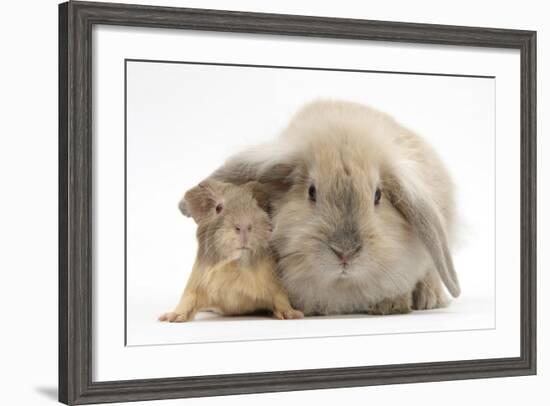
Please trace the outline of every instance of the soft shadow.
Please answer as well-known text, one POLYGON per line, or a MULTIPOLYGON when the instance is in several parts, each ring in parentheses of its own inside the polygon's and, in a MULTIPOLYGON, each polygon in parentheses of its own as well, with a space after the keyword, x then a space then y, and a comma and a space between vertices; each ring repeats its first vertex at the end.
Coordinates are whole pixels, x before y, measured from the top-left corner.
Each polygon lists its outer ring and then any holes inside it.
POLYGON ((35 388, 36 392, 49 399, 56 401, 58 400, 58 388, 56 387, 37 387, 35 388))
MULTIPOLYGON (((270 313, 262 312, 258 312, 250 315, 232 316, 223 316, 213 312, 206 311, 202 311, 198 312, 193 322, 213 322, 236 321, 272 321, 276 320, 270 313)), ((389 316, 377 316, 366 314, 352 314, 332 315, 328 316, 322 315, 318 315, 308 316, 299 320, 320 320, 324 319, 328 320, 347 319, 381 317, 385 318, 389 316)), ((399 315, 391 315, 395 317, 399 315)))

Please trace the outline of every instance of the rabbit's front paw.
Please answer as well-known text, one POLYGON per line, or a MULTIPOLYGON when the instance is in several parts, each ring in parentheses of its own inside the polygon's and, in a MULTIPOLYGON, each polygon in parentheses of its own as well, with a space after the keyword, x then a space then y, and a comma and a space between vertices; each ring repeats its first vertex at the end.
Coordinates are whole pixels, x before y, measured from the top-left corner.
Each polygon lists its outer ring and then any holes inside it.
POLYGON ((290 308, 291 309, 286 309, 282 310, 276 309, 273 312, 274 317, 281 320, 286 319, 300 319, 304 317, 304 315, 301 311, 290 308))
POLYGON ((401 314, 405 314, 411 312, 411 298, 409 293, 408 295, 404 295, 391 299, 385 299, 373 306, 369 309, 368 313, 374 315, 382 315, 401 314))

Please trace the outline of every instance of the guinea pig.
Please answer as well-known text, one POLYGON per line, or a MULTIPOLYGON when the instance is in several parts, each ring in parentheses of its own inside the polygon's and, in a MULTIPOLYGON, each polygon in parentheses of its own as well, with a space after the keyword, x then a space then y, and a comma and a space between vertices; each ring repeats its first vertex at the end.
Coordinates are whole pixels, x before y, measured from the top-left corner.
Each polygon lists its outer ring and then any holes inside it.
POLYGON ((194 218, 197 224, 198 253, 190 276, 179 302, 174 311, 161 315, 160 321, 178 322, 191 321, 199 310, 211 310, 222 315, 241 315, 255 313, 261 311, 270 311, 277 319, 294 319, 303 317, 303 313, 293 308, 289 301, 288 296, 276 274, 276 265, 270 245, 271 229, 270 219, 266 211, 267 205, 262 186, 256 182, 250 182, 241 186, 237 186, 208 179, 186 192, 179 205, 181 212, 194 218))
POLYGON ((377 314, 407 313, 413 309, 430 309, 444 306, 449 302, 441 281, 453 297, 460 295, 460 288, 448 246, 456 221, 453 183, 444 164, 427 142, 386 114, 369 107, 349 102, 319 101, 307 105, 293 117, 289 125, 277 139, 235 155, 209 177, 239 185, 253 180, 264 184, 270 202, 273 228, 272 245, 277 257, 278 272, 292 304, 306 314, 336 314, 362 312, 377 314))

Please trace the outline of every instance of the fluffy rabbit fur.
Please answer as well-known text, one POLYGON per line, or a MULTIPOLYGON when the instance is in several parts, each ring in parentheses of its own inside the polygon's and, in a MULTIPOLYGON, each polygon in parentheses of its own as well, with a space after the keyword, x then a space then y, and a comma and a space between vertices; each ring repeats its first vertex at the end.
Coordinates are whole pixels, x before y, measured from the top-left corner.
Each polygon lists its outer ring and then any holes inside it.
POLYGON ((448 247, 448 240, 455 224, 455 209, 452 182, 444 165, 429 145, 421 138, 385 114, 368 107, 348 102, 320 101, 307 105, 295 115, 282 135, 273 142, 252 148, 231 158, 210 177, 238 185, 255 179, 268 187, 273 228, 272 245, 278 260, 278 271, 294 307, 309 315, 366 312, 378 314, 403 313, 415 309, 426 309, 444 306, 447 301, 442 282, 454 298, 461 293, 448 247))

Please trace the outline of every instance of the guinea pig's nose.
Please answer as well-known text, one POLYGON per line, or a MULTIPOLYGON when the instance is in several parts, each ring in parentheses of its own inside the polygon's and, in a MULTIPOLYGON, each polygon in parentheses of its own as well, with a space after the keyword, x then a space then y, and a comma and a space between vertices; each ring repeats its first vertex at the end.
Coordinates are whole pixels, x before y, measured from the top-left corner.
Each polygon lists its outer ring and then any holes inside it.
POLYGON ((241 234, 241 232, 251 232, 252 230, 252 224, 248 223, 240 223, 235 225, 235 230, 237 234, 241 234))
POLYGON ((252 229, 252 225, 249 223, 240 223, 235 225, 235 230, 239 237, 241 247, 244 248, 248 246, 249 239, 249 235, 252 229))

